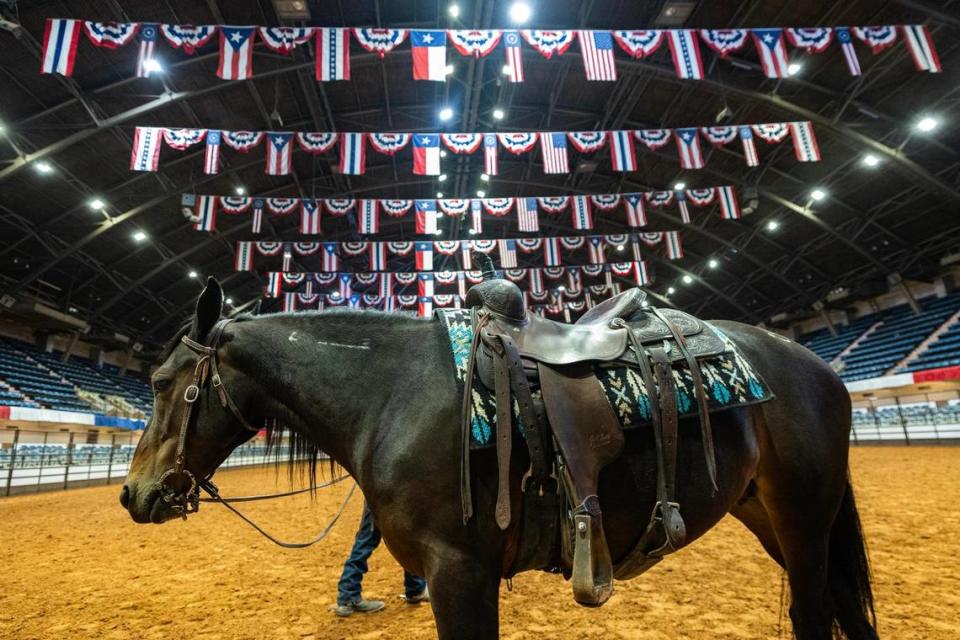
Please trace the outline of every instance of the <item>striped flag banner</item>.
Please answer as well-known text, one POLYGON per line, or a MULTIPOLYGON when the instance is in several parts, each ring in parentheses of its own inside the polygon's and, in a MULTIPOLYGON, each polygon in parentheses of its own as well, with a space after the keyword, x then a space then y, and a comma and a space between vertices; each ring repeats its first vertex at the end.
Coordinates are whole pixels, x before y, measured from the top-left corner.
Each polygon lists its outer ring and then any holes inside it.
POLYGON ((664 237, 667 247, 667 257, 671 260, 677 260, 684 257, 679 231, 669 231, 664 233, 664 237))
POLYGON ((942 73, 942 67, 931 36, 926 26, 922 25, 903 25, 904 38, 909 51, 918 71, 926 71, 932 73, 942 73))
POLYGON ((606 262, 605 253, 605 242, 603 236, 591 236, 588 240, 588 257, 590 264, 603 264, 606 262))
POLYGON ((606 31, 580 30, 578 36, 587 81, 615 81, 617 77, 616 65, 614 57, 613 39, 611 33, 606 31))
POLYGON ((507 77, 509 82, 516 83, 523 82, 524 78, 522 62, 522 53, 520 37, 518 31, 506 31, 503 35, 503 40, 506 56, 506 63, 504 67, 504 72, 507 77))
POLYGON ((684 224, 690 224, 690 213, 687 198, 683 190, 676 190, 676 196, 677 204, 681 215, 681 219, 684 224))
POLYGON ((149 77, 151 72, 155 70, 154 51, 158 36, 158 24, 143 24, 139 32, 139 45, 136 72, 137 77, 145 78, 149 77))
POLYGON ((365 133, 340 133, 341 150, 339 166, 340 173, 347 175, 362 175, 365 171, 365 133))
POLYGON ((852 76, 861 76, 861 67, 853 44, 852 35, 847 27, 836 27, 834 31, 836 39, 840 43, 849 71, 852 76))
POLYGON ((548 174, 562 174, 569 173, 569 167, 567 151, 567 137, 565 132, 544 132, 539 135, 541 142, 542 157, 544 168, 544 172, 548 174))
POLYGON ((646 286, 651 282, 648 271, 647 265, 644 260, 636 260, 633 264, 635 281, 638 286, 646 286))
POLYGON ((269 272, 267 277, 266 292, 266 297, 276 298, 279 297, 281 290, 281 273, 277 272, 269 272))
POLYGON ((317 49, 315 75, 317 81, 337 81, 350 79, 350 28, 318 28, 316 36, 317 49))
POLYGON ((132 149, 130 169, 134 171, 157 171, 164 128, 158 127, 142 127, 138 126, 135 130, 132 149))
POLYGON ((241 80, 250 78, 253 74, 252 68, 253 52, 256 27, 229 27, 223 26, 220 31, 220 58, 217 73, 218 77, 225 80, 241 80))
POLYGON ((789 76, 787 53, 782 29, 752 29, 752 36, 761 61, 763 71, 767 78, 785 78, 789 76))
POLYGON ((479 199, 473 199, 470 206, 471 216, 471 224, 470 231, 475 234, 482 233, 482 201, 479 199))
POLYGON ((747 165, 752 167, 759 165, 758 155, 752 128, 748 125, 739 127, 739 132, 747 165))
POLYGON ((322 259, 321 266, 322 271, 329 273, 337 272, 339 269, 339 257, 337 251, 337 243, 328 242, 322 244, 321 255, 322 259))
POLYGON ((372 272, 387 271, 387 245, 383 242, 370 242, 369 254, 370 260, 369 265, 372 272))
POLYGON ((292 264, 292 252, 287 248, 285 248, 282 257, 282 265, 281 270, 284 272, 289 272, 291 268, 292 264))
POLYGON ((617 130, 608 132, 610 144, 612 170, 622 172, 633 171, 637 171, 637 164, 632 132, 628 130, 617 130))
POLYGON ((41 73, 68 76, 72 75, 82 23, 80 20, 70 19, 46 19, 42 55, 41 73))
POLYGON ((548 267, 556 267, 561 265, 562 261, 560 253, 560 239, 556 237, 552 237, 548 238, 543 238, 544 265, 548 267))
POLYGON ((572 197, 572 212, 573 228, 580 230, 589 230, 593 229, 593 220, 589 196, 578 195, 572 197))
POLYGON ((741 218, 741 211, 734 187, 730 186, 716 187, 716 192, 718 197, 721 209, 721 217, 725 220, 735 220, 741 218))
POLYGON ((251 241, 238 241, 235 259, 235 271, 251 271, 253 268, 253 250, 251 241))
POLYGON ((704 160, 699 141, 698 128, 683 128, 679 129, 675 129, 675 134, 681 166, 686 169, 701 169, 704 165, 704 160))
POLYGON ((260 234, 261 232, 263 215, 263 211, 265 204, 265 200, 262 198, 254 198, 253 203, 253 211, 251 227, 251 232, 255 234, 260 234))
POLYGON ((282 308, 283 312, 292 312, 296 311, 296 301, 298 294, 295 292, 288 292, 283 294, 283 306, 282 308))
POLYGON ((379 209, 378 205, 379 201, 376 199, 361 199, 358 220, 358 232, 361 234, 374 234, 379 232, 379 209))
POLYGON ((820 153, 816 138, 814 134, 812 123, 808 121, 789 122, 789 127, 792 135, 792 139, 797 160, 803 162, 816 162, 821 160, 820 153))
POLYGON ((530 291, 536 294, 542 294, 544 291, 543 277, 542 270, 538 268, 530 268, 528 272, 530 287, 530 291))
POLYGON ((321 208, 319 203, 315 200, 303 199, 301 203, 300 233, 304 235, 319 235, 321 232, 321 208))
POLYGON ((394 279, 392 273, 381 273, 379 276, 379 294, 381 298, 392 298, 394 294, 394 279))
POLYGON ((204 173, 210 175, 219 173, 220 155, 220 149, 222 138, 222 134, 220 130, 208 130, 206 134, 206 140, 204 164, 204 173))
POLYGON ((537 201, 535 197, 520 197, 516 199, 516 203, 518 218, 518 229, 522 232, 539 232, 538 218, 537 201))
POLYGON ((267 134, 267 152, 265 173, 268 175, 288 175, 291 170, 291 161, 293 142, 293 133, 271 132, 267 134))
POLYGON ((496 134, 486 132, 483 136, 484 160, 484 172, 491 176, 498 175, 498 146, 496 134))
POLYGON ((635 228, 643 227, 647 225, 647 220, 644 202, 644 196, 640 193, 630 193, 624 195, 623 200, 625 204, 627 222, 628 226, 635 228))
POLYGON ((668 31, 668 41, 674 65, 678 78, 683 79, 693 79, 700 80, 704 78, 704 69, 697 36, 697 31, 689 29, 674 29, 668 31))
POLYGON ((219 199, 217 196, 207 195, 201 195, 197 197, 195 212, 196 218, 194 225, 194 230, 211 232, 215 230, 217 203, 219 199))

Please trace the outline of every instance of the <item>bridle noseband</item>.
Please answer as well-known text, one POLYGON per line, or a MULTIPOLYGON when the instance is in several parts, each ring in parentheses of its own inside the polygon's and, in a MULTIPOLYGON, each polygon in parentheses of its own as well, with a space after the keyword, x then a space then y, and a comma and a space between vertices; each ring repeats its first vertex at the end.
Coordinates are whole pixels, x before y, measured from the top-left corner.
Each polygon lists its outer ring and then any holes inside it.
POLYGON ((180 341, 199 356, 191 383, 184 391, 183 399, 187 406, 180 425, 174 466, 163 473, 157 482, 162 499, 177 514, 186 520, 187 514, 195 512, 199 509, 199 488, 208 482, 210 478, 205 478, 198 483, 196 477, 185 466, 187 434, 197 401, 202 390, 210 383, 217 392, 221 406, 229 410, 237 418, 244 428, 252 432, 259 432, 260 429, 249 424, 241 414, 225 387, 219 371, 217 348, 225 328, 234 319, 223 319, 218 321, 209 333, 204 345, 184 335, 180 341), (189 487, 185 492, 169 485, 172 478, 182 478, 189 487))

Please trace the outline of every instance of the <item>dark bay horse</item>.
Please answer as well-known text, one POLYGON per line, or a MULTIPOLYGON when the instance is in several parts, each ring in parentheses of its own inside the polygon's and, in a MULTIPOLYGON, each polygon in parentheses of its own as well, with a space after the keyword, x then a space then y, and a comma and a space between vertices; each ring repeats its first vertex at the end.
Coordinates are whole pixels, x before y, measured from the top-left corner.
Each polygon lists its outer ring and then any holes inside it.
MULTIPOLYGON (((212 278, 200 297, 193 323, 172 341, 152 379, 155 395, 153 417, 139 444, 120 498, 136 523, 161 523, 177 515, 176 502, 162 499, 172 491, 183 499, 189 490, 186 473, 175 474, 179 484, 170 489, 160 478, 176 466, 177 451, 184 453, 181 468, 199 480, 213 473, 230 452, 253 435, 249 427, 270 415, 288 428, 300 450, 326 452, 357 480, 378 522, 390 551, 406 570, 427 577, 439 638, 446 640, 498 638, 498 593, 501 577, 517 548, 520 501, 515 501, 511 528, 500 532, 493 515, 497 492, 496 453, 492 449, 473 453, 474 517, 464 526, 459 495, 460 399, 446 333, 439 322, 373 312, 339 311, 242 317, 223 328, 221 287, 212 278), (213 339, 216 381, 203 385, 193 406, 183 400, 203 364, 196 348, 213 339)), ((696 418, 681 425, 677 494, 686 521, 688 543, 703 534, 729 512, 743 522, 788 574, 794 634, 802 640, 830 638, 835 629, 852 639, 877 638, 867 558, 848 472, 849 396, 837 376, 821 359, 791 341, 761 329, 733 322, 717 322, 767 382, 777 398, 759 406, 714 413, 719 492, 714 494, 707 478, 696 418)), ((614 562, 627 555, 646 527, 655 497, 656 461, 651 430, 639 428, 628 431, 625 453, 602 473, 600 489, 604 528, 614 562)), ((513 481, 517 488, 528 461, 523 452, 514 455, 513 481)))

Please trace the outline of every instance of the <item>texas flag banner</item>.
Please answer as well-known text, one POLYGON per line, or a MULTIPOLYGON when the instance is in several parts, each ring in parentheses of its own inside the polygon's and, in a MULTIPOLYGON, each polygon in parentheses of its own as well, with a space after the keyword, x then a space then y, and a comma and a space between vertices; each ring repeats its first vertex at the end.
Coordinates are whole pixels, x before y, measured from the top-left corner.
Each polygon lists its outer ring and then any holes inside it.
POLYGON ((433 273, 422 273, 417 275, 418 289, 418 294, 422 297, 433 297, 435 294, 435 285, 433 273))
POLYGON ((72 75, 81 28, 83 21, 72 19, 46 19, 43 45, 41 73, 68 76, 72 75))
POLYGON ((498 146, 496 134, 490 133, 484 133, 483 138, 484 168, 484 173, 491 176, 498 175, 498 146))
POLYGON ((322 258, 321 267, 322 271, 328 273, 333 273, 339 271, 339 257, 337 251, 338 243, 327 242, 322 244, 321 257, 322 258))
POLYGON ((539 232, 537 202, 536 197, 520 197, 516 199, 516 205, 518 217, 518 229, 522 232, 539 232))
POLYGON ((611 162, 613 171, 617 171, 624 172, 637 170, 637 165, 632 132, 627 130, 617 130, 608 132, 608 136, 610 140, 611 162))
POLYGON ((816 162, 821 160, 820 152, 811 122, 807 121, 800 121, 798 122, 790 122, 789 126, 791 133, 797 160, 803 162, 816 162))
POLYGON ((220 32, 220 57, 217 72, 217 76, 225 80, 241 80, 250 78, 253 74, 252 66, 253 48, 255 37, 256 27, 239 27, 223 26, 220 32))
POLYGON ((614 55, 613 39, 611 33, 606 31, 580 30, 578 36, 587 81, 615 81, 617 77, 616 65, 614 55))
POLYGON ((668 40, 674 65, 678 78, 702 80, 705 74, 698 42, 697 31, 688 29, 673 29, 668 31, 668 40))
POLYGON ((759 55, 764 73, 769 78, 785 78, 789 76, 787 54, 782 29, 752 29, 752 36, 759 55))
POLYGON ((567 150, 567 137, 565 132, 543 132, 540 135, 544 172, 548 174, 564 174, 569 173, 569 166, 567 150))
POLYGON ((319 235, 321 232, 321 208, 319 202, 309 199, 301 199, 301 208, 300 233, 304 235, 319 235))
POLYGON ((218 196, 208 195, 201 195, 197 197, 195 212, 196 216, 196 220, 194 224, 193 230, 211 232, 215 230, 218 196))
POLYGON ((704 165, 703 156, 701 150, 697 128, 683 128, 679 129, 675 129, 675 134, 681 166, 686 169, 701 169, 704 165))
POLYGON ((235 259, 235 271, 251 271, 253 268, 253 256, 252 241, 241 241, 237 243, 237 247, 235 259))
POLYGON ((418 297, 418 316, 423 318, 430 317, 433 311, 433 302, 432 298, 426 297, 418 297))
POLYGON ((139 32, 140 40, 137 63, 136 72, 137 77, 147 78, 154 69, 153 57, 158 35, 158 24, 143 24, 139 32))
POLYGON ((515 239, 502 239, 497 241, 498 249, 500 257, 500 267, 503 269, 511 269, 517 267, 517 248, 515 239))
POLYGON ((572 204, 572 210, 573 228, 580 230, 589 230, 593 229, 593 220, 589 196, 578 195, 571 198, 572 204))
POLYGON ((624 195, 623 200, 625 205, 627 221, 628 226, 635 228, 643 227, 647 225, 647 220, 644 202, 644 197, 642 193, 629 193, 624 195))
POLYGON ((293 133, 271 132, 267 136, 267 152, 265 173, 268 175, 288 175, 291 170, 291 164, 293 133))
POLYGON ((375 199, 361 199, 360 203, 358 221, 358 232, 362 234, 374 234, 379 232, 379 209, 378 205, 379 201, 375 199))
POLYGON ((362 133, 340 133, 341 150, 339 166, 339 170, 341 174, 350 175, 362 175, 365 171, 365 144, 366 134, 362 133))
POLYGON ((334 81, 350 79, 350 28, 318 28, 316 35, 316 45, 317 49, 315 75, 317 81, 334 81))
POLYGON ((432 235, 436 234, 438 229, 438 214, 435 200, 416 200, 415 205, 415 230, 416 234, 432 235))
POLYGON ((414 160, 413 173, 417 175, 440 175, 440 138, 439 134, 415 134, 413 137, 413 154, 414 160))
POLYGON ((222 140, 222 134, 220 130, 211 129, 206 132, 206 142, 204 162, 204 173, 210 175, 219 173, 220 155, 220 148, 222 140))
POLYGON ((438 30, 425 31, 411 30, 410 35, 411 46, 413 61, 413 79, 418 80, 446 81, 446 32, 438 30))
POLYGON ((913 60, 918 71, 926 71, 932 73, 942 73, 942 67, 931 36, 925 25, 903 25, 904 38, 913 60))
POLYGON ((747 165, 753 167, 759 165, 758 154, 753 133, 751 126, 748 125, 739 127, 739 135, 741 139, 744 153, 747 165))
POLYGON ((506 54, 506 63, 504 67, 504 72, 509 82, 514 83, 524 82, 524 78, 522 62, 522 54, 520 34, 516 31, 505 31, 502 40, 506 54))
POLYGON ((163 127, 144 127, 138 126, 135 130, 132 148, 130 170, 137 171, 157 171, 163 136, 163 127))
POLYGON ((432 242, 416 242, 414 247, 415 255, 415 268, 419 271, 433 271, 433 246, 432 242))

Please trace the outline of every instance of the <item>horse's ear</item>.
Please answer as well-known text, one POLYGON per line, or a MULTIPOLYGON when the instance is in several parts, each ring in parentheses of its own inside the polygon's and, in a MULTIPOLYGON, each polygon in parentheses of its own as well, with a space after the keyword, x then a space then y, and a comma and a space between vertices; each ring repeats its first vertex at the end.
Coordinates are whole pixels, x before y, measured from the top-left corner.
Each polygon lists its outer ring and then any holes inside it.
POLYGON ((203 340, 221 316, 224 298, 222 289, 216 278, 210 277, 198 300, 193 325, 193 332, 197 340, 203 340))

